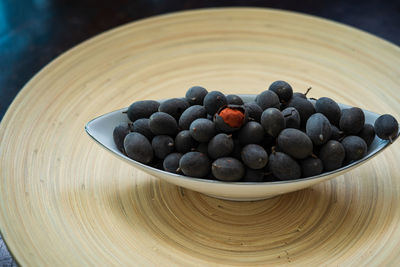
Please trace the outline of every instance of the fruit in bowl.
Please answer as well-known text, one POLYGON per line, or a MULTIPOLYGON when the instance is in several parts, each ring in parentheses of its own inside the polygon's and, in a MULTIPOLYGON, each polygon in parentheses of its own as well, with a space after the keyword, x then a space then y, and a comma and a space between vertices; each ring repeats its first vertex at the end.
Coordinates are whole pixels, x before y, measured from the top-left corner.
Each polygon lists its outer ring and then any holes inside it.
POLYGON ((398 124, 395 118, 388 114, 380 116, 372 112, 337 103, 331 98, 307 99, 309 90, 305 93, 293 93, 292 87, 285 81, 275 81, 268 89, 256 95, 225 95, 217 90, 209 92, 204 88, 199 86, 191 87, 183 98, 174 98, 161 101, 151 100, 143 100, 134 102, 126 109, 110 113, 93 120, 86 125, 87 133, 108 149, 141 169, 175 184, 217 197, 238 200, 250 200, 263 198, 300 189, 343 173, 370 158, 394 141, 398 135, 398 124))

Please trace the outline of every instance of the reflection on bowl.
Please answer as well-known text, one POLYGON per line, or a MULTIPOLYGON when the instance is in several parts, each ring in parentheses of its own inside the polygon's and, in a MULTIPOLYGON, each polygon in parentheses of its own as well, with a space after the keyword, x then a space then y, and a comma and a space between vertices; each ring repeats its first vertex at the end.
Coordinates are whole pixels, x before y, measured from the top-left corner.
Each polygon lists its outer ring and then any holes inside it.
MULTIPOLYGON (((128 122, 127 116, 122 113, 127 108, 111 112, 96 118, 87 123, 85 127, 86 132, 98 143, 103 147, 121 159, 149 174, 179 186, 209 195, 217 198, 241 201, 257 200, 269 198, 274 196, 302 189, 333 178, 361 165, 376 155, 391 144, 389 141, 380 139, 376 136, 374 140, 368 149, 367 154, 364 158, 334 171, 324 173, 316 176, 287 181, 280 181, 255 183, 247 182, 227 182, 189 177, 175 174, 160 170, 135 161, 129 158, 118 150, 113 140, 113 131, 116 126, 123 122, 128 122)), ((380 115, 370 111, 364 110, 365 118, 365 122, 373 125, 375 121, 380 115)), ((256 95, 240 95, 245 102, 253 101, 256 95)), ((349 108, 350 106, 339 103, 340 109, 349 108)))

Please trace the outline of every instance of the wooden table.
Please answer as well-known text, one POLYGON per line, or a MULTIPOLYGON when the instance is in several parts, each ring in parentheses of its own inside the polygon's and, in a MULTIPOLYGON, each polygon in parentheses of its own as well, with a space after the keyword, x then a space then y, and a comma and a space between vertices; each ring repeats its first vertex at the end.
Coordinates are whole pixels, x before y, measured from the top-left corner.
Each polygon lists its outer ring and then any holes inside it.
POLYGON ((135 169, 105 151, 86 135, 83 128, 86 122, 99 115, 127 106, 134 100, 182 96, 191 85, 199 84, 210 90, 220 90, 226 93, 259 93, 276 79, 287 80, 299 92, 312 85, 312 97, 328 96, 338 101, 381 113, 390 113, 399 118, 400 48, 366 33, 337 23, 289 12, 244 8, 231 8, 178 13, 149 19, 126 25, 91 39, 67 52, 47 66, 28 83, 15 100, 0 125, 0 229, 11 251, 21 265, 37 266, 184 265, 216 265, 284 265, 290 263, 302 265, 395 265, 400 262, 400 174, 397 160, 400 156, 399 147, 397 143, 369 162, 345 175, 305 190, 262 201, 237 203, 215 199, 162 182, 135 169))

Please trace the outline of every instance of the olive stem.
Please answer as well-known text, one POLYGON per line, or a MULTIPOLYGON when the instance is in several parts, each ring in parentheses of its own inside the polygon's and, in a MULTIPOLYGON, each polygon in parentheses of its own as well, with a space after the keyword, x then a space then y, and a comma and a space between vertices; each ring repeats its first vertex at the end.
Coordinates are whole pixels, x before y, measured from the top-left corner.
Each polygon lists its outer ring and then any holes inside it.
POLYGON ((304 94, 306 97, 307 95, 312 88, 311 85, 306 91, 304 94))

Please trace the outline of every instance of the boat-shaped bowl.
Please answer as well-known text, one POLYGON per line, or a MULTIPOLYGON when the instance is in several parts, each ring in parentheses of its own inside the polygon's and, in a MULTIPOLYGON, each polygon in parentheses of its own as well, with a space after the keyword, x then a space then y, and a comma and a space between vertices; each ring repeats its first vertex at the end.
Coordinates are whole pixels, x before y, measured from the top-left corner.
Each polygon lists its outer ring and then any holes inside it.
MULTIPOLYGON (((387 140, 382 140, 376 136, 369 148, 365 157, 348 165, 342 167, 336 170, 328 172, 315 176, 293 180, 284 181, 262 182, 226 182, 214 180, 195 178, 174 174, 143 164, 131 159, 118 150, 113 140, 113 131, 116 126, 123 122, 129 122, 127 116, 123 112, 128 109, 125 108, 102 115, 90 121, 86 124, 85 129, 89 136, 93 138, 96 142, 122 160, 143 171, 151 175, 170 183, 214 197, 223 199, 239 201, 251 201, 264 199, 306 188, 339 176, 355 168, 360 166, 386 148, 392 143, 387 140)), ((363 110, 365 117, 365 122, 373 125, 375 121, 380 115, 367 110, 363 110)), ((244 102, 254 101, 255 95, 240 95, 244 102)), ((350 106, 338 103, 341 109, 349 108, 350 106)), ((398 132, 396 139, 399 135, 398 132)))

